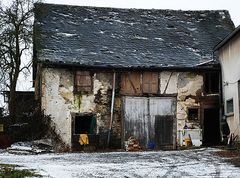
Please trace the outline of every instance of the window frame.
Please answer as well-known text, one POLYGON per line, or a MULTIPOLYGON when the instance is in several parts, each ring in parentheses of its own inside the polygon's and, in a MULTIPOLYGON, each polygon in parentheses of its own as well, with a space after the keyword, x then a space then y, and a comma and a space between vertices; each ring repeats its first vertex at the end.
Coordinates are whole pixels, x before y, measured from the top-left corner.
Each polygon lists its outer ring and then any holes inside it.
MULTIPOLYGON (((91 121, 90 121, 88 129, 84 129, 89 131, 87 131, 88 133, 86 134, 96 134, 97 123, 96 116, 94 113, 71 113, 72 117, 72 135, 76 135, 83 134, 85 133, 77 133, 76 131, 77 121, 75 120, 81 119, 91 119, 91 121), (91 133, 91 126, 93 123, 94 127, 91 133), (84 117, 88 117, 86 118, 84 118, 84 117), (80 118, 82 117, 83 117, 83 118, 80 118)), ((83 128, 82 130, 84 130, 83 128)))
POLYGON ((189 121, 193 122, 200 121, 200 107, 188 107, 187 110, 188 121, 191 122, 189 121), (197 111, 197 119, 188 119, 190 118, 189 115, 189 110, 191 110, 192 109, 196 109, 197 111))
POLYGON ((227 99, 226 102, 226 115, 229 116, 234 115, 234 102, 233 98, 229 98, 231 99, 227 99), (232 104, 232 111, 231 109, 230 113, 228 107, 230 100, 232 104))

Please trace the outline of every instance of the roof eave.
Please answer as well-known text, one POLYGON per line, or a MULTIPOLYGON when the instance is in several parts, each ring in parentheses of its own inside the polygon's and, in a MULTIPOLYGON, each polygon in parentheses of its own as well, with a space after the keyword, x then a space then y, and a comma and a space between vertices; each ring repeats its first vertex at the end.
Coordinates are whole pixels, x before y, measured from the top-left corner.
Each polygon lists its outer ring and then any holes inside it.
POLYGON ((149 66, 148 67, 142 66, 137 67, 135 66, 111 66, 95 65, 97 66, 92 65, 88 65, 72 64, 65 63, 51 62, 40 62, 44 65, 43 66, 54 68, 72 68, 87 69, 106 70, 111 70, 115 71, 120 70, 136 70, 134 71, 141 70, 145 70, 158 71, 169 70, 173 71, 173 70, 178 71, 182 71, 201 70, 220 70, 220 66, 216 64, 214 65, 208 65, 200 66, 202 65, 190 66, 161 66, 163 67, 149 66))
POLYGON ((231 33, 226 36, 226 38, 225 38, 218 44, 214 47, 214 51, 217 51, 218 50, 223 46, 237 34, 240 30, 240 25, 236 28, 235 29, 232 33, 231 33))

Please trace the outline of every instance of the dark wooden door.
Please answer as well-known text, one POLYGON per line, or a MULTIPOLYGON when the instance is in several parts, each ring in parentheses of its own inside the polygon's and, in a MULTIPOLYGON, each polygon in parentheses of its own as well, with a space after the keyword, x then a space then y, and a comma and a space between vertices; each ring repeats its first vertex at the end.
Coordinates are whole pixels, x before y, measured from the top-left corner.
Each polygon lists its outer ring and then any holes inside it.
POLYGON ((208 146, 216 145, 220 144, 221 139, 220 132, 220 125, 219 112, 219 108, 207 108, 205 109, 204 110, 204 118, 203 141, 203 145, 208 146))
POLYGON ((158 115, 156 116, 155 117, 155 139, 156 145, 158 149, 173 149, 173 120, 174 122, 173 116, 167 115, 164 116, 158 115))

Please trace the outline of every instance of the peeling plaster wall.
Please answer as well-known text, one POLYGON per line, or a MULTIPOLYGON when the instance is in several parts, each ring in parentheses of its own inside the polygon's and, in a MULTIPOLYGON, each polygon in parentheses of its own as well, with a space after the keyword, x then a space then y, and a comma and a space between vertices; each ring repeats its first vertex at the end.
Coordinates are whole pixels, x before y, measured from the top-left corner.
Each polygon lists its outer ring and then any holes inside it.
MULTIPOLYGON (((93 93, 88 95, 84 94, 74 94, 74 74, 72 71, 65 69, 44 68, 42 72, 42 107, 47 115, 51 115, 54 123, 56 124, 57 132, 61 135, 64 142, 71 146, 71 124, 72 119, 71 113, 93 113, 96 115, 97 123, 97 133, 106 133, 108 130, 110 118, 110 112, 112 92, 112 73, 100 72, 96 72, 93 76, 93 93)), ((182 129, 185 125, 192 126, 196 128, 200 128, 200 120, 196 123, 192 123, 188 121, 188 107, 200 107, 200 103, 196 98, 203 95, 202 89, 203 87, 203 76, 200 74, 189 72, 168 72, 160 72, 160 84, 159 86, 160 94, 167 95, 175 94, 177 98, 176 114, 177 122, 177 130, 182 129)), ((120 139, 122 130, 121 128, 122 120, 121 122, 122 102, 122 96, 118 93, 120 84, 120 78, 117 76, 116 87, 116 93, 114 109, 113 131, 120 139)))
POLYGON ((188 114, 187 112, 189 107, 200 107, 200 105, 199 101, 196 101, 195 98, 202 95, 203 80, 203 76, 199 74, 190 72, 161 72, 160 75, 160 90, 161 94, 176 94, 177 96, 177 111, 176 115, 177 119, 177 129, 183 129, 186 123, 189 126, 194 126, 195 128, 199 128, 200 126, 200 120, 199 123, 191 122, 188 121, 188 114))
MULTIPOLYGON (((112 94, 112 73, 95 73, 93 77, 93 94, 74 94, 74 73, 66 69, 62 69, 44 68, 42 74, 42 109, 44 109, 46 115, 51 115, 53 121, 56 125, 57 131, 67 145, 71 146, 71 123, 72 119, 71 113, 93 113, 96 115, 97 123, 97 133, 107 133, 110 119, 111 94, 112 94)), ((113 131, 120 134, 117 135, 120 137, 121 129, 121 118, 120 113, 121 107, 120 98, 116 96, 115 103, 115 111, 113 126, 113 131)))
POLYGON ((163 94, 176 94, 177 92, 177 80, 179 73, 175 72, 161 72, 160 75, 160 93, 163 94))
POLYGON ((198 100, 197 102, 194 98, 200 95, 201 96, 203 92, 202 93, 203 80, 203 76, 198 74, 193 73, 189 73, 185 72, 187 73, 180 73, 179 72, 177 85, 178 85, 177 105, 177 116, 178 122, 177 126, 178 130, 183 128, 185 124, 190 127, 192 126, 196 128, 200 128, 200 117, 199 120, 199 125, 198 123, 190 122, 188 120, 188 108, 195 107, 199 107, 200 110, 200 104, 198 100))
POLYGON ((63 69, 59 70, 49 69, 50 68, 45 68, 42 72, 42 84, 41 88, 42 92, 42 99, 41 97, 42 104, 42 108, 44 111, 46 115, 50 115, 52 119, 56 126, 56 130, 58 134, 62 136, 62 140, 68 145, 70 146, 71 144, 71 115, 72 103, 74 98, 73 93, 73 85, 72 74, 63 69))

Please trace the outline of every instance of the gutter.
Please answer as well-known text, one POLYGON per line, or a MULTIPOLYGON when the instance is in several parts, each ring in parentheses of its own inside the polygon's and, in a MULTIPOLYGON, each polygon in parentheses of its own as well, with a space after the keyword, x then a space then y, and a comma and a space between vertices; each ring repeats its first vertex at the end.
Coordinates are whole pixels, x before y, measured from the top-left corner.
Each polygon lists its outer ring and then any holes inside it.
POLYGON ((212 59, 198 64, 195 66, 199 66, 215 61, 212 59))
POLYGON ((111 108, 111 113, 109 127, 107 142, 107 147, 109 147, 110 141, 110 137, 112 129, 113 117, 114 112, 114 108, 115 92, 116 78, 116 74, 114 71, 113 76, 113 80, 112 89, 112 93, 111 108))

